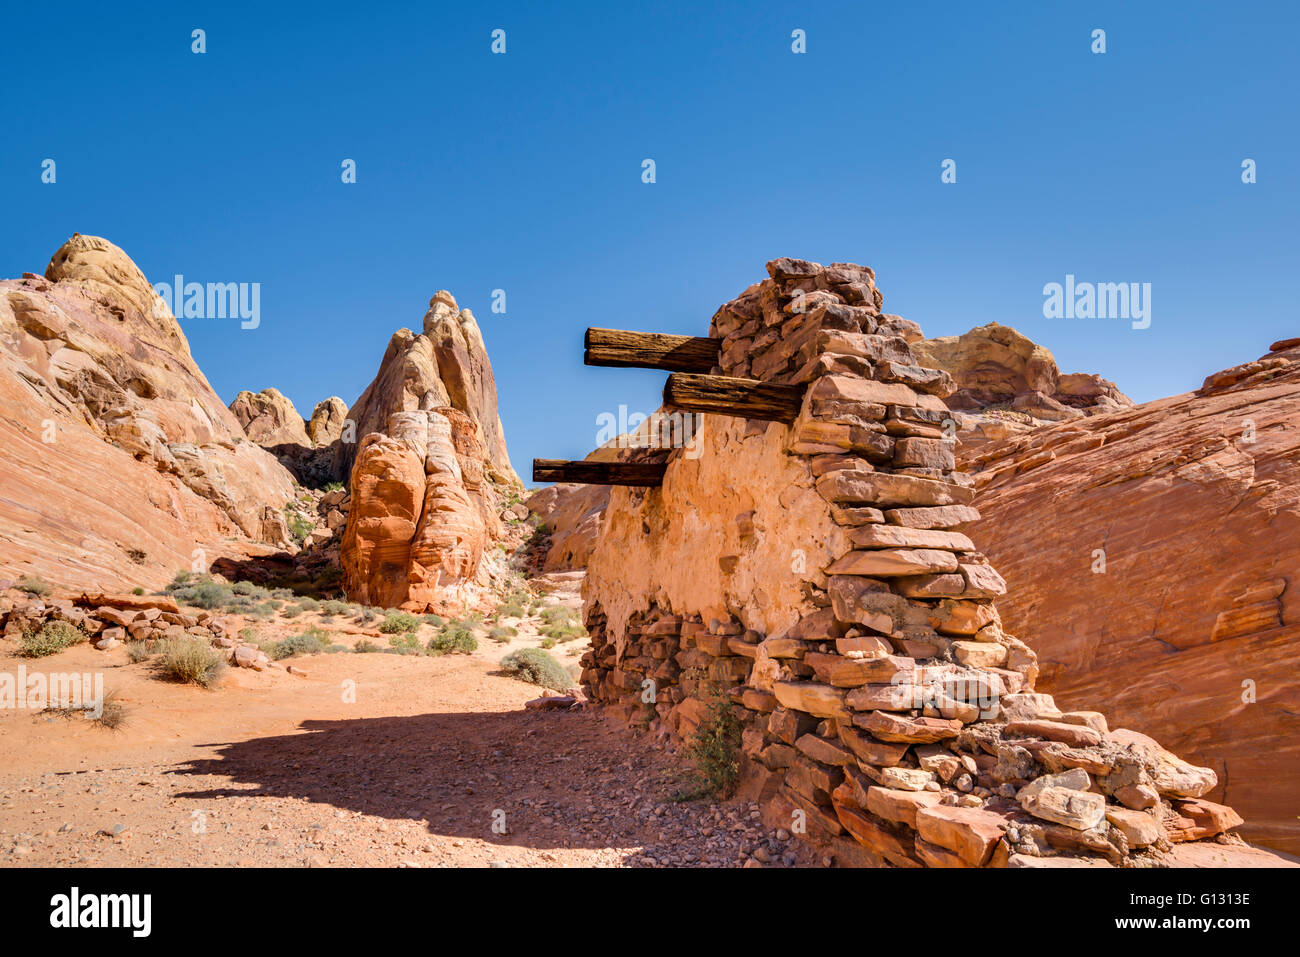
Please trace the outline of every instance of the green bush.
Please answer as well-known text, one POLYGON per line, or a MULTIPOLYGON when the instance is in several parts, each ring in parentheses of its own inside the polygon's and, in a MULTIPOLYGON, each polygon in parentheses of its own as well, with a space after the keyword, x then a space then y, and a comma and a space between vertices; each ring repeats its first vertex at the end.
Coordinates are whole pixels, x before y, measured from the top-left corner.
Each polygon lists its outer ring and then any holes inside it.
POLYGON ((321 604, 317 599, 310 597, 301 597, 298 603, 300 609, 304 611, 319 611, 321 604))
POLYGON ((578 622, 578 615, 576 610, 564 605, 551 605, 542 609, 539 616, 549 625, 559 625, 578 622))
POLYGON ((707 698, 708 705, 705 715, 687 744, 686 755, 693 765, 688 788, 680 797, 686 799, 705 797, 724 798, 730 795, 739 777, 739 753, 742 731, 742 724, 729 698, 718 689, 714 689, 707 698))
POLYGON ((496 611, 497 618, 508 617, 522 618, 525 614, 525 607, 520 603, 513 601, 507 601, 497 606, 496 611))
POLYGON ((435 627, 441 627, 445 624, 445 620, 441 616, 434 614, 426 614, 420 619, 425 623, 435 627))
POLYGON ((286 507, 285 514, 288 531, 297 544, 301 546, 314 529, 316 525, 300 514, 292 512, 286 507))
POLYGON ((384 653, 406 655, 423 655, 425 650, 414 633, 399 635, 392 635, 388 638, 390 646, 384 653))
POLYGON ((379 627, 380 632, 386 634, 412 633, 418 630, 421 622, 414 616, 408 613, 399 611, 394 611, 388 613, 379 627))
POLYGON ((38 577, 32 576, 23 576, 15 583, 14 587, 36 597, 45 597, 51 594, 52 590, 52 586, 38 577))
POLYGON ((322 603, 320 607, 320 613, 324 616, 332 616, 345 613, 349 610, 348 602, 337 600, 329 600, 322 603))
POLYGON ((352 649, 354 653, 372 653, 380 651, 380 646, 368 639, 363 638, 357 641, 352 649))
POLYGON ((144 588, 140 586, 136 586, 136 587, 132 589, 131 593, 137 596, 141 596, 145 594, 144 588))
POLYGON ((39 629, 27 629, 22 633, 19 643, 19 654, 24 657, 33 658, 51 655, 73 645, 87 640, 88 636, 85 632, 64 621, 49 621, 39 629))
POLYGON ((174 598, 180 603, 210 610, 218 608, 233 602, 234 594, 230 586, 207 579, 194 584, 175 587, 169 586, 169 590, 174 598))
POLYGON ((242 581, 234 583, 231 587, 231 590, 238 595, 248 596, 260 600, 265 600, 270 598, 271 594, 270 590, 266 588, 247 581, 242 581))
POLYGON ((549 649, 554 648, 557 642, 554 638, 549 636, 547 637, 543 637, 539 643, 540 647, 544 649, 549 649))
POLYGON ((566 642, 587 636, 587 631, 583 626, 574 622, 561 623, 545 625, 539 628, 539 633, 552 641, 566 642))
POLYGON ((541 649, 523 648, 507 654, 501 661, 501 669, 509 675, 551 690, 566 691, 573 687, 574 683, 568 672, 550 655, 541 649))
POLYGON ((510 642, 511 638, 517 636, 518 632, 516 628, 504 626, 498 626, 491 629, 487 636, 491 640, 504 644, 510 642))
POLYGON ((458 623, 453 622, 446 625, 430 639, 426 647, 431 654, 438 655, 453 653, 467 654, 475 650, 478 646, 477 640, 472 631, 458 623))
POLYGON ((162 650, 163 642, 155 639, 131 640, 126 642, 126 649, 129 659, 133 663, 144 661, 157 654, 162 650))
POLYGON ((294 656, 315 654, 323 652, 331 643, 327 632, 317 628, 309 628, 304 633, 286 638, 269 646, 265 652, 274 660, 282 660, 294 656))
POLYGON ((193 637, 166 640, 162 655, 162 667, 165 672, 180 681, 195 684, 209 689, 216 683, 226 668, 225 657, 206 640, 193 637))

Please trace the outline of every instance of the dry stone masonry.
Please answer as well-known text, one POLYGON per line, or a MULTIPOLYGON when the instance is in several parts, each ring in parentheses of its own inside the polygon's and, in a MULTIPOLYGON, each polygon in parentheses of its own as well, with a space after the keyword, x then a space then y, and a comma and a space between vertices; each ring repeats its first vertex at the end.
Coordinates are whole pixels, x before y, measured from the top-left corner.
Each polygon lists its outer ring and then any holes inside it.
POLYGON ((636 721, 686 740, 705 718, 711 695, 725 694, 743 721, 743 791, 762 800, 769 823, 831 845, 840 862, 903 867, 1125 865, 1160 863, 1173 844, 1209 838, 1233 843, 1227 832, 1242 821, 1231 809, 1202 799, 1217 784, 1214 771, 1188 764, 1138 732, 1111 728, 1097 711, 1060 711, 1051 696, 1035 692, 1038 663, 1030 647, 1004 630, 995 602, 1007 585, 970 537, 952 529, 978 517, 971 478, 955 470, 953 430, 944 398, 956 388, 948 373, 916 364, 909 345, 922 337, 918 325, 885 312, 872 269, 781 258, 768 264, 769 277, 717 310, 710 335, 720 341, 718 374, 805 387, 800 414, 792 424, 706 415, 695 456, 671 452, 661 488, 614 488, 583 588, 593 648, 584 658, 582 680, 592 698, 636 721))

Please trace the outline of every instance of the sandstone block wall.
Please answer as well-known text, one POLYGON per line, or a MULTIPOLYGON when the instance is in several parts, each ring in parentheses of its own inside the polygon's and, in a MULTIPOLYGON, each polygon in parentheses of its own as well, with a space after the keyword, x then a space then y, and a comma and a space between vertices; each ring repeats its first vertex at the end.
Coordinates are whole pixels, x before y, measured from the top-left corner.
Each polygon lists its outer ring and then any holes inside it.
POLYGON ((769 277, 719 309, 713 320, 722 374, 806 385, 802 410, 793 425, 706 415, 697 459, 672 452, 662 488, 614 488, 583 588, 593 648, 584 658, 582 680, 590 696, 635 720, 687 739, 704 718, 711 695, 726 694, 743 722, 744 788, 764 801, 769 822, 835 845, 842 861, 899 866, 1048 866, 1160 862, 1173 844, 1220 835, 1242 822, 1230 808, 1201 799, 1217 783, 1213 771, 1189 765, 1138 732, 1110 728, 1100 712, 1059 710, 1050 696, 1034 692, 1038 664, 1029 646, 1005 631, 994 602, 1007 586, 974 542, 953 528, 976 518, 971 479, 955 470, 952 428, 943 398, 955 389, 950 375, 915 363, 909 344, 922 336, 916 324, 885 313, 870 268, 783 259, 768 263, 769 277))

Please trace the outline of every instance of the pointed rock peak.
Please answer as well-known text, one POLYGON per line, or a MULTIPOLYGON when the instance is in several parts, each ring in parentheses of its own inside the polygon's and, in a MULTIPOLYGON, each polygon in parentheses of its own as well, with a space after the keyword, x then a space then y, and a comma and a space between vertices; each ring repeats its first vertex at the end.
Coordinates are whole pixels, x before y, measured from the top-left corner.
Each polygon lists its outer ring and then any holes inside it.
POLYGON ((458 318, 460 311, 454 296, 446 290, 440 290, 430 299, 429 308, 424 318, 423 327, 424 334, 431 335, 438 327, 458 318))

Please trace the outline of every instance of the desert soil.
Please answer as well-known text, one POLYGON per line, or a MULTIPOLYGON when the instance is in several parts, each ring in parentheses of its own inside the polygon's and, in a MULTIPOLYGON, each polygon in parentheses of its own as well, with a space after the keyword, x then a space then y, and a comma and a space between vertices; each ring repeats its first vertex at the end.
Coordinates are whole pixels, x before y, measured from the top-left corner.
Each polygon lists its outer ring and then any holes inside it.
MULTIPOLYGON (((131 663, 123 646, 103 653, 85 644, 30 662, 0 648, 0 670, 99 671, 128 712, 123 726, 110 730, 83 719, 24 710, 0 710, 0 866, 738 866, 811 864, 820 860, 784 833, 764 830, 755 803, 673 802, 685 760, 665 743, 590 710, 540 711, 523 709, 541 690, 497 671, 504 653, 537 641, 527 626, 508 646, 482 640, 474 654, 433 657, 340 653, 289 659, 304 674, 231 668, 213 691, 162 679, 151 661, 131 663)), ((308 616, 256 626, 275 638, 317 623, 349 646, 362 637, 359 628, 308 616)), ((553 649, 564 664, 575 662, 586 642, 553 649)))

